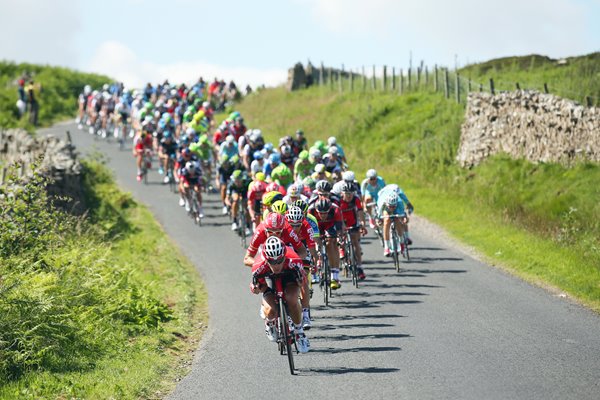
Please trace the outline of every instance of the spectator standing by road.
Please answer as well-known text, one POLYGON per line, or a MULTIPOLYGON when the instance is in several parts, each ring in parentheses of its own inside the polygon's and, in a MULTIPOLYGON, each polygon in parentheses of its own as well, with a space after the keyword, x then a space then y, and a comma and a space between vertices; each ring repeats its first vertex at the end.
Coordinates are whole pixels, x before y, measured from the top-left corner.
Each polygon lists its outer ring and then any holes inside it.
POLYGON ((29 122, 35 126, 37 126, 38 121, 39 105, 38 100, 39 92, 41 92, 41 85, 35 85, 33 78, 25 88, 25 91, 28 105, 29 113, 29 122))

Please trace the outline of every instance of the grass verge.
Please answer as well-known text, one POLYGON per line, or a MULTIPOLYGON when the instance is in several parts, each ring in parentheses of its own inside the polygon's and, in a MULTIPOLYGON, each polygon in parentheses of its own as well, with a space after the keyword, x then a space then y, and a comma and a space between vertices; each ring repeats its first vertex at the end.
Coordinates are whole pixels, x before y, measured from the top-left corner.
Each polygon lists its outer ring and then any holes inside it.
MULTIPOLYGON (((193 352, 207 323, 207 297, 197 273, 169 239, 147 209, 137 203, 127 194, 119 191, 108 171, 98 161, 87 161, 85 190, 91 207, 87 218, 69 222, 58 237, 57 230, 38 228, 37 239, 48 240, 41 249, 30 247, 23 253, 3 254, 6 268, 0 275, 0 308, 5 313, 0 338, 0 353, 3 357, 0 370, 0 399, 109 398, 127 399, 148 398, 162 398, 188 370, 193 352), (21 329, 31 321, 35 326, 21 329)), ((46 225, 51 226, 55 218, 69 220, 68 216, 58 213, 50 217, 35 215, 46 225)), ((8 243, 10 237, 2 235, 3 243, 8 243)))

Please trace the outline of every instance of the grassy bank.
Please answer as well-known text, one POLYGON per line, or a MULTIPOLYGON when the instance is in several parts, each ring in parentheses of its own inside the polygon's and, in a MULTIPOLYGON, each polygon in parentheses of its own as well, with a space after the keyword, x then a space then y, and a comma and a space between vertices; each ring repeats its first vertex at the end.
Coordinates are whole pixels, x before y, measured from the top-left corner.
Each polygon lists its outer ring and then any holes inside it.
POLYGON ((417 212, 446 227, 457 237, 474 246, 499 264, 505 265, 516 274, 530 281, 560 288, 596 310, 600 309, 600 167, 596 164, 584 163, 568 168, 555 164, 534 164, 501 156, 493 157, 474 169, 464 171, 455 162, 465 107, 445 99, 441 94, 422 92, 401 95, 382 93, 339 93, 317 87, 292 93, 280 88, 265 91, 243 102, 238 108, 252 127, 260 127, 269 140, 276 141, 280 136, 291 134, 298 128, 304 129, 310 141, 335 136, 343 146, 353 169, 362 177, 367 168, 375 168, 390 182, 397 182, 408 192, 417 212))
POLYGON ((39 125, 48 126, 55 122, 74 117, 77 110, 77 98, 87 83, 95 88, 112 81, 110 78, 96 74, 84 73, 61 67, 44 66, 26 63, 17 64, 12 62, 0 61, 0 127, 6 128, 19 127, 33 131, 33 127, 28 122, 27 113, 20 119, 16 105, 18 99, 17 80, 26 72, 33 76, 35 84, 42 84, 42 92, 37 96, 40 105, 39 116, 39 125))
POLYGON ((86 177, 85 187, 91 211, 86 218, 73 218, 57 210, 45 211, 43 184, 37 181, 1 200, 0 241, 3 269, 0 273, 0 380, 0 398, 113 398, 126 399, 159 397, 175 385, 175 377, 186 373, 182 361, 190 358, 207 321, 206 296, 195 270, 178 251, 146 209, 118 190, 107 170, 99 162, 89 161, 85 165, 86 177))

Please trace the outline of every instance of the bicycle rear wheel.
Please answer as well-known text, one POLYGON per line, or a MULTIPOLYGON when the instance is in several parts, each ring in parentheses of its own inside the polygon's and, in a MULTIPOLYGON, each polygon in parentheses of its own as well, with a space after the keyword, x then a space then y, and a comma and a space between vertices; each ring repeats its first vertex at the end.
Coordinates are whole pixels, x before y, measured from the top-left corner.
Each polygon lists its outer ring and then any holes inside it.
POLYGON ((408 237, 406 233, 406 231, 403 236, 404 248, 404 252, 403 254, 406 259, 407 262, 410 261, 410 255, 409 250, 408 237))
POLYGON ((330 278, 330 274, 328 260, 327 255, 323 253, 322 260, 322 277, 321 282, 323 294, 323 298, 325 306, 329 306, 330 288, 331 288, 330 283, 331 283, 330 278))
POLYGON ((357 263, 355 254, 354 249, 354 245, 353 247, 351 243, 348 251, 348 258, 350 265, 350 271, 353 285, 357 288, 358 288, 358 280, 357 263))
POLYGON ((292 350, 291 343, 292 339, 290 331, 288 324, 287 311, 284 303, 282 299, 280 299, 279 304, 279 319, 281 328, 282 338, 284 342, 284 346, 283 348, 287 354, 288 361, 291 375, 295 375, 295 369, 292 350))
POLYGON ((245 211, 243 208, 242 203, 243 202, 239 201, 238 208, 238 216, 239 214, 238 221, 238 229, 240 236, 240 243, 242 248, 246 248, 247 247, 246 238, 246 224, 247 226, 245 211))
POLYGON ((392 248, 391 250, 396 272, 400 273, 400 264, 398 252, 400 243, 397 233, 395 230, 395 226, 393 225, 392 224, 391 230, 392 244, 392 248))

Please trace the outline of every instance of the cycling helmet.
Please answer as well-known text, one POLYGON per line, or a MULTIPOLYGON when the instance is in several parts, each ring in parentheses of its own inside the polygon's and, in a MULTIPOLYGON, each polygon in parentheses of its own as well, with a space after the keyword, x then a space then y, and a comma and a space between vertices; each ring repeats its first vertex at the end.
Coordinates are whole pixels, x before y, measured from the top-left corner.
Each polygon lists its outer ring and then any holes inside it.
POLYGON ((332 205, 331 201, 327 198, 322 198, 316 201, 315 207, 316 211, 324 213, 329 212, 332 206, 332 205))
POLYGON ((234 180, 240 179, 242 175, 242 171, 238 169, 239 170, 234 170, 231 176, 234 180))
POLYGON ((230 159, 228 155, 226 154, 222 154, 220 157, 220 163, 223 164, 229 162, 230 159))
POLYGON ((171 132, 170 131, 167 131, 163 132, 163 138, 168 139, 172 138, 173 137, 171 132))
POLYGON ((263 155, 261 151, 259 150, 258 150, 253 153, 253 157, 254 159, 259 160, 263 159, 263 155))
POLYGON ((281 214, 274 212, 270 212, 267 216, 264 222, 266 230, 281 230, 284 228, 286 219, 285 218, 283 214, 281 214))
POLYGON ((303 136, 304 134, 304 133, 301 129, 297 129, 299 130, 296 130, 295 134, 299 136, 303 136))
POLYGON ((207 136, 205 135, 201 135, 198 140, 198 143, 202 145, 203 144, 208 144, 209 142, 209 140, 207 136))
POLYGON ((352 183, 345 182, 341 187, 341 192, 344 193, 352 193, 354 192, 354 188, 352 183))
POLYGON ((273 202, 271 206, 271 211, 283 215, 286 213, 287 209, 287 203, 286 203, 282 200, 278 200, 274 202, 273 202))
POLYGON ((227 144, 228 145, 233 145, 235 141, 235 139, 233 135, 228 135, 225 140, 225 141, 227 144))
POLYGON ((332 155, 338 155, 339 153, 337 146, 333 145, 328 148, 328 153, 332 155))
POLYGON ((314 148, 309 150, 309 154, 310 158, 315 159, 321 157, 321 153, 319 149, 314 148))
POLYGON ((354 182, 355 178, 355 176, 354 172, 350 171, 344 171, 342 175, 342 179, 347 182, 354 182))
POLYGON ((188 135, 195 135, 196 133, 195 129, 191 127, 188 127, 185 132, 188 135))
POLYGON ((385 204, 387 204, 389 206, 395 206, 398 204, 399 198, 397 194, 395 193, 390 193, 385 199, 385 204))
POLYGON ((369 169, 366 173, 366 177, 369 179, 377 177, 377 173, 375 169, 369 169))
POLYGON ((319 149, 323 147, 324 147, 325 143, 321 140, 317 140, 314 145, 314 147, 319 149))
POLYGON ((264 182, 266 178, 265 174, 262 172, 257 172, 255 176, 256 180, 259 181, 264 182))
POLYGON ((181 144, 187 145, 188 143, 189 145, 190 140, 188 136, 181 136, 179 140, 181 144))
POLYGON ((306 186, 313 190, 315 189, 316 182, 315 181, 312 177, 308 176, 304 178, 303 183, 306 186))
POLYGON ((336 137, 331 136, 331 137, 328 138, 327 142, 328 146, 335 146, 337 144, 336 137))
POLYGON ((281 200, 283 199, 283 195, 278 191, 269 191, 265 193, 264 193, 261 200, 263 205, 270 207, 275 201, 281 200))
POLYGON ((279 164, 281 160, 281 158, 279 154, 277 153, 272 153, 269 157, 269 161, 270 163, 279 164))
POLYGON ((331 191, 332 187, 331 183, 329 181, 325 180, 321 180, 316 183, 316 189, 317 193, 321 194, 322 193, 328 193, 331 191))
POLYGON ((267 152, 271 152, 273 149, 273 144, 271 143, 266 143, 264 146, 264 148, 267 152))
POLYGON ((84 93, 87 95, 89 95, 92 91, 92 89, 90 85, 85 85, 84 89, 84 93))
POLYGON ((290 186, 287 192, 287 195, 291 197, 296 197, 299 195, 299 191, 297 186, 298 185, 294 184, 290 186))
POLYGON ((281 148, 281 153, 287 155, 291 154, 292 150, 290 146, 288 145, 283 145, 281 148))
POLYGON ((298 199, 292 203, 293 206, 298 207, 300 208, 303 213, 306 213, 309 207, 307 202, 301 199, 298 199))
POLYGON ((195 162, 191 161, 187 161, 189 162, 186 162, 185 167, 190 172, 195 170, 196 166, 195 162))
POLYGON ((106 91, 110 90, 109 89, 109 85, 108 84, 104 84, 103 86, 103 90, 106 91))
POLYGON ((171 114, 167 113, 169 112, 164 112, 161 117, 166 121, 167 121, 167 122, 171 120, 171 114))
POLYGON ((185 157, 186 156, 190 156, 191 154, 191 152, 189 148, 183 148, 181 151, 181 155, 185 157))
POLYGON ((301 208, 296 206, 290 206, 287 211, 286 215, 286 219, 292 224, 296 224, 300 223, 303 219, 304 217, 303 212, 301 208))
POLYGON ((196 142, 192 143, 189 146, 190 151, 196 153, 194 152, 198 152, 200 149, 200 144, 196 142))
POLYGON ((263 246, 263 257, 268 261, 278 263, 282 262, 286 251, 286 247, 282 241, 282 240, 275 236, 268 237, 263 246))
POLYGON ((204 101, 202 104, 202 107, 205 109, 209 107, 210 107, 210 103, 208 101, 204 101))
POLYGON ((321 163, 317 164, 316 164, 314 169, 316 173, 321 173, 325 171, 325 165, 321 163))
POLYGON ((309 152, 305 150, 304 150, 300 152, 298 156, 300 160, 308 160, 309 156, 309 152))

